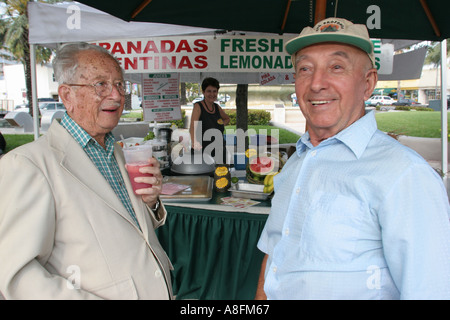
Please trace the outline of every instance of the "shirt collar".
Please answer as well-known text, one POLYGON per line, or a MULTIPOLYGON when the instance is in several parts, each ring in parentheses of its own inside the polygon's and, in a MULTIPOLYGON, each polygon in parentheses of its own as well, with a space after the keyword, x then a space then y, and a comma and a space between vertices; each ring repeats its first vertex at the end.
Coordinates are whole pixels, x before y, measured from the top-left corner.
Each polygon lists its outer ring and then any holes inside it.
MULTIPOLYGON (((376 120, 374 111, 369 111, 361 118, 345 129, 333 136, 323 141, 319 145, 323 146, 325 143, 329 143, 333 140, 337 140, 343 143, 354 153, 357 158, 360 158, 370 141, 377 128, 376 120)), ((309 132, 306 132, 297 142, 297 154, 300 156, 306 148, 312 148, 315 147, 311 144, 310 139, 309 132)))
MULTIPOLYGON (((84 150, 89 144, 99 145, 97 141, 90 136, 87 132, 72 119, 66 112, 62 120, 61 119, 61 124, 72 136, 84 150)), ((114 144, 115 140, 113 134, 110 132, 106 134, 105 138, 106 152, 109 154, 113 152, 114 148, 114 144)))

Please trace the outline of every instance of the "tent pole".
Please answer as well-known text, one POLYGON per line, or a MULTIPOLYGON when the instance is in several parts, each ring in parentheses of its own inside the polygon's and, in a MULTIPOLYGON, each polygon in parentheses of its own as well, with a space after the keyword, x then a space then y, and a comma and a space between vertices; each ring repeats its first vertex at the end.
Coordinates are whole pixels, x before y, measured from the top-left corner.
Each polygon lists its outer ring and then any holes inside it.
POLYGON ((326 18, 326 11, 327 1, 325 0, 316 0, 315 15, 314 20, 314 24, 316 24, 322 20, 326 18))
POLYGON ((281 28, 281 32, 284 32, 285 27, 287 20, 288 15, 289 13, 292 0, 288 0, 288 4, 287 4, 283 20, 281 28))
POLYGON ((441 43, 441 132, 442 154, 442 171, 445 177, 447 176, 448 168, 448 127, 447 120, 448 116, 447 109, 447 41, 445 38, 441 43))
POLYGON ((36 65, 35 50, 35 46, 34 44, 30 44, 30 60, 31 68, 32 100, 32 106, 33 110, 34 134, 34 138, 36 141, 39 137, 39 115, 38 100, 37 96, 36 75, 36 65))
POLYGON ((420 2, 422 6, 433 29, 436 35, 436 36, 440 37, 441 35, 440 29, 439 28, 429 8, 426 0, 420 0, 420 2))
POLYGON ((144 1, 132 12, 131 17, 133 20, 149 3, 153 0, 146 0, 144 1))

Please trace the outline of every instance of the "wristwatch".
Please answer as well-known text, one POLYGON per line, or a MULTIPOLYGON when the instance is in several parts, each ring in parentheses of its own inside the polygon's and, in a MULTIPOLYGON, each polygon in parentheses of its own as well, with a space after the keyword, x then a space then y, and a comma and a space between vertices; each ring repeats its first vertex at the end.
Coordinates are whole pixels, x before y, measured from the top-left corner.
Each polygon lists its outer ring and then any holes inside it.
POLYGON ((150 208, 154 214, 156 214, 160 206, 160 201, 158 198, 154 208, 150 208))

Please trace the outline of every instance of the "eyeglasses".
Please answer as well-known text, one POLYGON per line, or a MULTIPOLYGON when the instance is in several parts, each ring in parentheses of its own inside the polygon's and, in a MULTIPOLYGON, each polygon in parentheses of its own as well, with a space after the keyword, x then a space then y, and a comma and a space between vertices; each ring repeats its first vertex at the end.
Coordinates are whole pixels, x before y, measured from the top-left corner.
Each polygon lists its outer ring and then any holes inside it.
MULTIPOLYGON (((97 95, 101 97, 105 97, 110 95, 112 91, 113 86, 114 85, 109 82, 105 81, 101 81, 94 84, 67 84, 65 85, 71 86, 92 87, 94 88, 97 95)), ((114 83, 115 87, 122 96, 126 95, 131 94, 131 82, 127 81, 123 81, 125 82, 120 82, 114 83)))

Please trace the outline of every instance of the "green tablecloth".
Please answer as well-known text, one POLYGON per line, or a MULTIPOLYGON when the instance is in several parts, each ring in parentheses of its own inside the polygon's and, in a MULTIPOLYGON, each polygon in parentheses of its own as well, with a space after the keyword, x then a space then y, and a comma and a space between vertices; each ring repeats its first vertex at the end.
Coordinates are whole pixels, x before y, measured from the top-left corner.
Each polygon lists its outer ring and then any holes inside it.
POLYGON ((240 212, 228 212, 217 210, 208 210, 189 207, 172 206, 167 202, 166 207, 168 214, 166 224, 157 230, 158 237, 172 262, 174 269, 172 273, 173 289, 177 299, 213 299, 217 300, 226 299, 253 299, 255 294, 261 265, 264 254, 255 247, 257 243, 267 218, 267 214, 255 214, 240 212))

